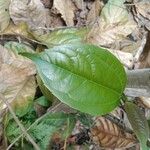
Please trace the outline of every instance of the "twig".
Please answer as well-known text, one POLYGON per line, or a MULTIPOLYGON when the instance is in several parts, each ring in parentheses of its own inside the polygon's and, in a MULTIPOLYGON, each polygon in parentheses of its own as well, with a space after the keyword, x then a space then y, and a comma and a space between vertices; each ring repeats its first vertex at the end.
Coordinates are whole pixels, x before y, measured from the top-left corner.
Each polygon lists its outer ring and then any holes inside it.
MULTIPOLYGON (((4 96, 0 93, 0 98, 3 102, 4 103, 5 103, 13 117, 16 122, 22 131, 23 133, 32 144, 34 146, 35 150, 40 150, 39 146, 37 145, 31 136, 27 133, 25 128, 24 127, 20 122, 16 115, 15 114, 13 110, 9 104, 4 96)), ((8 148, 6 149, 8 150, 8 148)), ((9 147, 10 149, 10 146, 9 147)))
MULTIPOLYGON (((67 150, 67 138, 68 130, 67 130, 64 143, 63 150, 67 150)), ((67 119, 67 129, 69 129, 70 121, 71 120, 67 119)))
POLYGON ((74 29, 74 28, 78 29, 78 27, 72 26, 67 27, 69 26, 63 26, 61 27, 49 28, 45 27, 47 28, 43 27, 35 27, 35 29, 40 30, 40 29, 52 31, 64 29, 74 29))

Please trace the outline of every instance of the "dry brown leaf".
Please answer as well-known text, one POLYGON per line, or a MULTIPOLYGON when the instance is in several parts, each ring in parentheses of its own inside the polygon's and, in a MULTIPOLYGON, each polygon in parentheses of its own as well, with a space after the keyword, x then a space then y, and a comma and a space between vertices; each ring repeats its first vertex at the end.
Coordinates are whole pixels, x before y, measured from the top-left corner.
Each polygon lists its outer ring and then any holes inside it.
POLYGON ((150 49, 149 52, 145 53, 147 54, 143 54, 142 53, 143 57, 136 65, 136 68, 141 68, 139 69, 144 68, 150 68, 150 49), (145 56, 144 57, 144 55, 145 55, 145 56))
POLYGON ((40 27, 44 27, 48 25, 48 19, 49 17, 47 11, 44 7, 41 1, 39 0, 32 0, 28 1, 24 0, 12 0, 9 8, 10 14, 10 16, 14 23, 17 24, 21 22, 25 22, 30 26, 28 27, 36 28, 40 27))
POLYGON ((41 0, 41 1, 45 7, 45 8, 49 8, 50 10, 51 6, 52 8, 53 2, 52 0, 41 0))
POLYGON ((1 31, 0 35, 15 35, 19 36, 17 35, 22 36, 29 39, 33 39, 33 37, 28 31, 28 27, 26 23, 20 23, 17 25, 15 25, 11 22, 7 28, 2 32, 1 31))
POLYGON ((54 0, 54 2, 53 7, 57 9, 58 11, 62 16, 62 17, 66 23, 68 27, 69 26, 74 26, 74 19, 75 15, 74 12, 76 8, 75 7, 75 6, 71 0, 54 0))
POLYGON ((102 11, 103 6, 103 2, 98 0, 96 0, 92 5, 92 7, 87 16, 87 24, 91 24, 95 21, 97 21, 95 20, 99 17, 100 13, 101 9, 102 11))
POLYGON ((72 1, 78 9, 83 10, 84 6, 84 4, 83 0, 72 0, 72 1))
POLYGON ((128 148, 136 144, 137 142, 135 138, 132 134, 126 132, 119 127, 115 124, 113 123, 109 120, 103 117, 97 117, 95 120, 95 124, 93 128, 91 130, 91 137, 95 143, 99 145, 100 147, 107 148, 116 149, 114 148, 119 148, 123 149, 124 148, 128 148))
POLYGON ((124 52, 128 52, 133 54, 137 53, 135 52, 140 50, 137 49, 141 49, 145 43, 146 39, 146 33, 145 29, 141 28, 135 28, 137 29, 133 31, 132 34, 129 34, 131 35, 124 38, 120 41, 116 41, 116 43, 112 45, 112 44, 109 45, 111 46, 107 45, 113 49, 119 50, 124 52))
POLYGON ((134 63, 134 59, 132 54, 127 52, 124 52, 112 49, 106 49, 109 51, 118 58, 125 67, 130 69, 133 68, 134 63))
POLYGON ((125 111, 119 107, 118 107, 113 111, 111 112, 111 116, 116 118, 120 121, 117 122, 117 119, 116 122, 119 123, 121 124, 119 125, 123 125, 126 129, 126 130, 130 131, 129 130, 131 131, 132 129, 131 125, 128 119, 125 111))
POLYGON ((62 18, 60 18, 62 17, 56 14, 52 14, 51 16, 50 14, 50 27, 52 28, 56 28, 59 27, 57 28, 64 26, 64 22, 62 18))
POLYGON ((135 63, 135 68, 141 69, 144 68, 149 68, 150 66, 150 32, 148 32, 146 43, 147 44, 144 44, 142 51, 142 53, 140 53, 140 57, 139 55, 136 65, 135 63))
POLYGON ((149 31, 150 29, 150 1, 148 0, 134 0, 134 2, 133 2, 135 6, 136 11, 135 14, 138 19, 139 24, 144 25, 149 31))
MULTIPOLYGON (((19 107, 20 111, 24 111, 20 108, 24 108, 28 106, 25 105, 27 105, 33 100, 36 89, 36 86, 34 74, 36 73, 35 67, 33 63, 29 60, 12 52, 11 50, 7 50, 7 49, 0 45, 0 93, 3 94, 8 101, 8 102, 12 102, 13 99, 13 106, 16 107, 19 103, 20 109, 19 107)), ((6 107, 0 100, 0 109, 4 109, 6 107)))
POLYGON ((124 115, 124 113, 123 109, 122 109, 119 107, 118 107, 114 109, 110 114, 115 117, 119 119, 120 120, 122 120, 124 115))
MULTIPOLYGON (((121 41, 118 43, 118 47, 116 47, 114 48, 124 52, 132 53, 132 54, 136 52, 134 51, 137 51, 140 47, 142 43, 142 41, 141 40, 133 41, 128 38, 125 38, 125 39, 121 41)), ((112 48, 114 49, 113 46, 112 48)))
POLYGON ((150 109, 150 97, 140 97, 139 99, 140 101, 144 106, 145 107, 149 109, 150 109))
POLYGON ((139 13, 145 17, 146 18, 150 19, 150 8, 149 10, 150 6, 150 1, 148 0, 134 0, 134 3, 136 8, 138 12, 139 13))
POLYGON ((93 43, 99 46, 105 46, 112 45, 119 41, 122 41, 126 36, 130 34, 134 31, 136 27, 136 23, 134 21, 129 15, 127 10, 123 3, 124 3, 124 0, 117 1, 115 0, 111 0, 106 4, 102 10, 100 17, 93 27, 87 38, 87 40, 91 43, 93 43))
POLYGON ((3 0, 0 0, 0 32, 4 30, 6 27, 7 29, 7 27, 9 24, 10 18, 8 10, 10 2, 10 0, 5 0, 7 1, 3 0))

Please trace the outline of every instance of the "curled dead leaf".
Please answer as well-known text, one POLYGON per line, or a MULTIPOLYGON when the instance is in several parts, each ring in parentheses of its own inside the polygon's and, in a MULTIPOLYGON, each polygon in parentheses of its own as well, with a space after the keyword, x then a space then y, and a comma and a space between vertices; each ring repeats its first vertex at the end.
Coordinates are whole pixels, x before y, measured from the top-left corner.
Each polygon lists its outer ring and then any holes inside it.
POLYGON ((92 7, 87 16, 87 24, 94 24, 92 23, 96 21, 96 18, 98 18, 100 14, 101 9, 102 11, 103 6, 103 2, 98 0, 96 0, 92 5, 92 7))
POLYGON ((74 19, 75 15, 74 12, 76 8, 72 1, 70 0, 54 0, 54 2, 53 7, 57 9, 58 11, 62 16, 62 17, 68 26, 73 26, 74 24, 74 19))

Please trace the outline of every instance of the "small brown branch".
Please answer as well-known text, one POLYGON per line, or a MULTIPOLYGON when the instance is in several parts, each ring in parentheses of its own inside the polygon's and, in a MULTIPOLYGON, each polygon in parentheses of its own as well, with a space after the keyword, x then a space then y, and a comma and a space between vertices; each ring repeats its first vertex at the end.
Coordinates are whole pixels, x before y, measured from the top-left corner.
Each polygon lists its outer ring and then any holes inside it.
MULTIPOLYGON (((22 131, 23 133, 32 144, 34 146, 35 150, 40 150, 39 146, 37 145, 33 139, 26 131, 26 130, 23 125, 22 125, 17 117, 14 112, 10 105, 7 101, 5 97, 0 93, 0 98, 3 102, 4 103, 5 103, 13 117, 16 122, 22 131)), ((7 150, 10 148, 10 145, 8 149, 7 147, 7 150)))

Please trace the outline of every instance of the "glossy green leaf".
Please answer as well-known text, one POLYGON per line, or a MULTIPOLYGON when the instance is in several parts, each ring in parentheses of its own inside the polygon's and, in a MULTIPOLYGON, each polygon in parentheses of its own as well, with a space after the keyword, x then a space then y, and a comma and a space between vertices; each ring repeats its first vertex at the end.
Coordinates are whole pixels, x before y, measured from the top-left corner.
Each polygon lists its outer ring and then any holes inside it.
POLYGON ((76 43, 83 42, 85 37, 87 34, 89 30, 90 29, 84 28, 79 28, 81 29, 73 28, 69 28, 67 29, 61 29, 55 30, 49 33, 41 35, 33 34, 35 38, 43 44, 47 46, 49 48, 50 48, 57 45, 63 44, 76 43))
POLYGON ((147 146, 146 144, 149 137, 149 132, 150 134, 148 123, 145 117, 143 112, 139 109, 139 107, 131 102, 126 102, 125 104, 125 108, 128 118, 135 133, 140 142, 142 150, 148 150, 147 146))
POLYGON ((33 60, 36 64, 39 75, 43 81, 45 85, 58 99, 72 107, 81 111, 94 115, 100 115, 105 114, 113 110, 119 104, 121 96, 124 90, 126 83, 126 75, 124 69, 122 65, 116 57, 106 50, 93 45, 83 44, 71 44, 58 46, 41 53, 39 56, 32 54, 22 54, 25 56, 33 60))

